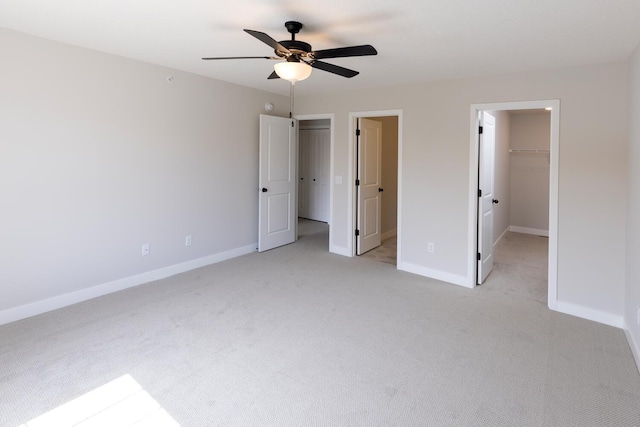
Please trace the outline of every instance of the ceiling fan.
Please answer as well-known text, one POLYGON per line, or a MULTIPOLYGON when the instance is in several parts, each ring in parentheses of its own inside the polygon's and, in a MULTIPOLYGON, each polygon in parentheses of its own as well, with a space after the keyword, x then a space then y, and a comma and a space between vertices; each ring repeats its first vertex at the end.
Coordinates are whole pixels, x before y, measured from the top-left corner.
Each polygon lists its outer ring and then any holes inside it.
POLYGON ((291 35, 291 40, 277 41, 265 33, 259 31, 244 29, 244 31, 273 48, 276 56, 215 57, 201 58, 205 60, 250 59, 258 59, 281 60, 275 65, 275 69, 267 79, 282 78, 294 83, 310 76, 312 68, 325 71, 345 77, 350 78, 360 74, 357 71, 320 61, 322 59, 377 55, 376 49, 371 44, 313 51, 311 45, 303 41, 296 40, 295 36, 303 26, 299 21, 287 21, 284 26, 291 35))

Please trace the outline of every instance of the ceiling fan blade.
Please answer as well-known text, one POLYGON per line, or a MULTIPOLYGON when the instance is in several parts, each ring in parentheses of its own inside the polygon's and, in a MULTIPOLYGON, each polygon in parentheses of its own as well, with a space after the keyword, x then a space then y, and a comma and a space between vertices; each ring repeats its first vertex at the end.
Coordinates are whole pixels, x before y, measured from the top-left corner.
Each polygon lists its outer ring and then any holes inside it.
POLYGON ((324 62, 319 61, 315 61, 310 63, 311 67, 339 75, 345 77, 350 78, 355 76, 359 74, 359 72, 332 64, 324 62))
POLYGON ((361 45, 359 46, 355 46, 339 48, 321 50, 313 52, 312 54, 315 59, 322 59, 343 57, 366 56, 373 55, 377 55, 377 51, 373 46, 369 45, 361 45))
POLYGON ((280 78, 274 70, 269 76, 268 79, 278 79, 280 78))
POLYGON ((244 29, 244 31, 253 36, 259 40, 273 48, 276 51, 286 53, 290 53, 290 51, 285 47, 265 33, 253 30, 244 29))
POLYGON ((211 57, 201 58, 204 60, 220 60, 239 59, 266 59, 281 60, 282 58, 275 57, 261 56, 246 56, 244 57, 211 57))

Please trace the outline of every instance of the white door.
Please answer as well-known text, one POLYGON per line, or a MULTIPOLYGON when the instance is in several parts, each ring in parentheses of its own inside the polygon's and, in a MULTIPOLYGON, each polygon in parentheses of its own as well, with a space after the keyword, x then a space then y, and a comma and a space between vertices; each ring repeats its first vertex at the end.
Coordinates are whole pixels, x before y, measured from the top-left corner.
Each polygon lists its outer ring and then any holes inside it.
POLYGON ((478 226, 478 268, 477 283, 482 284, 493 268, 493 228, 494 222, 493 205, 498 202, 494 197, 495 131, 495 118, 486 112, 482 112, 480 124, 482 130, 479 134, 479 161, 478 226))
POLYGON ((316 129, 311 131, 309 143, 309 169, 308 218, 319 221, 328 222, 329 216, 329 185, 330 133, 328 129, 316 129))
POLYGON ((299 159, 298 166, 299 170, 298 185, 298 216, 304 218, 309 218, 309 183, 310 179, 309 172, 309 159, 310 145, 309 143, 311 130, 299 129, 299 142, 298 146, 299 150, 299 159))
POLYGON ((259 225, 258 248, 260 252, 294 242, 296 238, 297 214, 296 193, 297 149, 296 151, 297 122, 292 119, 264 115, 260 115, 259 197, 259 225))
POLYGON ((381 164, 382 142, 382 123, 370 119, 360 118, 358 122, 359 135, 357 139, 357 165, 358 169, 357 178, 358 201, 357 222, 357 254, 360 255, 380 245, 381 241, 381 164))

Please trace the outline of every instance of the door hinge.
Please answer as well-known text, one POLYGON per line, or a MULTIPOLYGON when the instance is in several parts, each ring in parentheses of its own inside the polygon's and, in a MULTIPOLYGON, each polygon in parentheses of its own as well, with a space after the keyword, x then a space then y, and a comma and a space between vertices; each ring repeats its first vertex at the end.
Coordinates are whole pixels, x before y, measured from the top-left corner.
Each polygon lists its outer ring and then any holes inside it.
POLYGON ((355 232, 355 236, 359 236, 359 234, 360 234, 358 229, 356 229, 355 232))
POLYGON ((482 197, 482 190, 480 189, 478 189, 478 197, 482 197))
POLYGON ((481 253, 478 252, 477 255, 477 260, 480 261, 481 261, 481 253))
POLYGON ((355 185, 358 186, 360 185, 360 180, 358 179, 355 180, 355 185))
POLYGON ((356 136, 360 136, 360 129, 356 129, 356 136))
POLYGON ((479 126, 479 134, 483 134, 483 126, 479 126))
POLYGON ((292 121, 291 124, 292 128, 295 127, 294 124, 296 122, 292 121))

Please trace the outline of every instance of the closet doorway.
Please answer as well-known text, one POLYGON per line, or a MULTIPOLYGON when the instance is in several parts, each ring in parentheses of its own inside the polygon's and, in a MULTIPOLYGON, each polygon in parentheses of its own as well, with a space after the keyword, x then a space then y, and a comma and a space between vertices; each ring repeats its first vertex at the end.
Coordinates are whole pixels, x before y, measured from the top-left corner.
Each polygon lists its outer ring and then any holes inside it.
POLYGON ((544 303, 548 300, 548 263, 550 156, 550 111, 543 109, 494 111, 496 129, 494 193, 499 203, 495 205, 493 253, 494 271, 485 283, 486 287, 492 287, 497 291, 544 303))
POLYGON ((397 266, 399 257, 398 230, 399 183, 400 121, 399 115, 378 113, 381 115, 362 115, 352 116, 354 123, 354 198, 354 255, 358 255, 397 266), (367 132, 373 133, 373 130, 380 135, 375 138, 367 136, 367 132), (372 244, 371 238, 375 238, 376 242, 372 244))
POLYGON ((330 164, 331 124, 329 119, 319 119, 317 120, 304 120, 299 122, 298 195, 298 217, 306 219, 328 223, 330 214, 330 164))
POLYGON ((298 239, 311 237, 318 238, 322 237, 322 246, 329 250, 332 230, 329 224, 332 222, 333 190, 331 183, 333 172, 332 160, 334 139, 334 114, 314 114, 297 116, 299 130, 297 144, 298 160, 297 183, 298 239))
POLYGON ((474 286, 483 282, 486 277, 483 287, 499 287, 502 293, 517 293, 528 298, 548 303, 550 308, 555 309, 557 298, 558 147, 559 143, 559 100, 474 105, 471 110, 473 125, 472 187, 471 192, 473 199, 470 216, 476 222, 470 263, 475 273, 474 286), (484 143, 482 126, 486 115, 495 120, 495 127, 489 134, 493 139, 492 158, 487 162, 482 158, 488 156, 482 149, 484 143), (493 215, 483 217, 484 207, 483 195, 485 183, 490 181, 493 203, 493 215), (493 272, 487 273, 480 264, 490 257, 495 261, 493 272), (493 169, 489 180, 486 175, 487 164, 493 169), (486 227, 485 221, 491 221, 491 227, 486 227), (493 233, 482 232, 492 229, 493 233))

